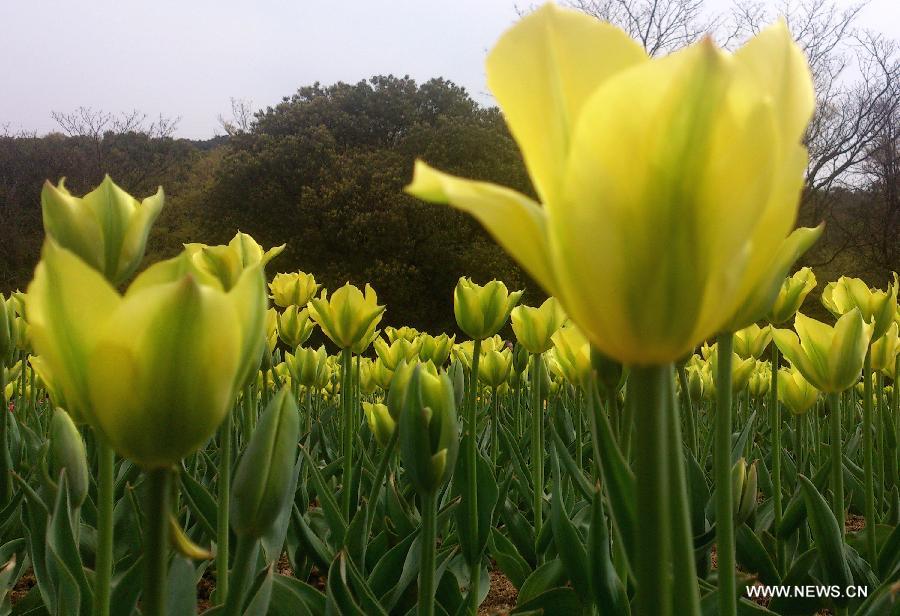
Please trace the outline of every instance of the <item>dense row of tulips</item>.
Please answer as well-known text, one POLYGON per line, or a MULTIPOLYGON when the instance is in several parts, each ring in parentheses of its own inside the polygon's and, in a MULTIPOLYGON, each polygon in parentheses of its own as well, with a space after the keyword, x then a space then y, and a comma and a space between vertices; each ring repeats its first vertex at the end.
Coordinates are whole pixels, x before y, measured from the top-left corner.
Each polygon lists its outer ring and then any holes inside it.
POLYGON ((519 590, 515 613, 584 614, 814 613, 822 608, 862 615, 893 613, 900 574, 900 435, 897 277, 882 291, 848 277, 825 285, 821 301, 837 322, 824 324, 799 312, 817 280, 808 267, 786 276, 822 228, 793 230, 806 154, 800 142, 814 104, 808 67, 782 23, 763 31, 732 56, 705 41, 662 59, 648 59, 638 45, 611 26, 549 4, 526 17, 503 36, 488 58, 488 81, 520 146, 541 203, 499 186, 452 177, 418 163, 408 192, 430 201, 448 202, 475 215, 552 297, 534 308, 500 282, 460 279, 452 296, 460 337, 382 325, 386 311, 371 286, 323 290, 310 273, 265 273, 283 247, 266 250, 243 232, 226 245, 187 244, 180 255, 139 270, 150 228, 164 205, 163 192, 139 202, 109 180, 82 198, 48 182, 41 196, 47 240, 28 291, 0 297, 0 390, 4 410, 0 424, 0 612, 19 614, 195 614, 200 580, 215 588, 202 607, 207 614, 475 614, 489 591, 489 569, 501 570, 519 590), (773 598, 766 607, 746 599, 754 584, 837 587, 831 596, 773 598), (34 584, 12 604, 11 590, 31 571, 34 584), (317 328, 336 352, 308 344, 317 328), (846 530, 847 511, 864 520, 863 530, 846 530))

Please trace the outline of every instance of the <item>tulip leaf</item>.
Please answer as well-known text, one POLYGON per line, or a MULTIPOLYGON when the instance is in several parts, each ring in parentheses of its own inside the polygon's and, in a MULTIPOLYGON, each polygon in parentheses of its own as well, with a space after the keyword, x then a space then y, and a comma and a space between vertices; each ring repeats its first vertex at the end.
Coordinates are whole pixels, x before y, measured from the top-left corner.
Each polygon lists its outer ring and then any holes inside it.
MULTIPOLYGON (((58 591, 62 588, 68 589, 66 602, 68 610, 73 608, 70 601, 75 595, 69 588, 70 583, 74 583, 80 603, 82 613, 89 614, 93 604, 93 589, 88 581, 74 534, 65 471, 62 471, 58 491, 53 513, 48 521, 47 532, 47 548, 48 560, 54 559, 59 586, 58 591)), ((62 613, 77 613, 77 607, 74 612, 66 611, 62 613)))
POLYGON ((577 595, 571 588, 561 587, 548 590, 523 602, 520 600, 515 609, 510 612, 511 615, 531 613, 546 616, 568 616, 582 612, 582 606, 577 595))
MULTIPOLYGON (((498 488, 490 463, 480 453, 476 452, 474 469, 470 467, 470 463, 466 455, 459 455, 452 483, 452 494, 463 499, 461 506, 457 508, 455 515, 462 553, 467 562, 471 564, 480 560, 488 539, 498 495, 498 488), (471 481, 477 482, 477 520, 469 520, 468 509, 465 500, 468 495, 467 487, 471 481)), ((466 435, 460 447, 461 451, 466 452, 465 439, 471 437, 466 435)))
POLYGON ((303 449, 303 454, 306 458, 308 467, 310 469, 312 478, 316 493, 332 534, 331 538, 333 545, 342 545, 347 531, 347 523, 344 518, 340 508, 335 500, 332 492, 325 483, 324 479, 320 473, 316 463, 305 449, 303 449))
POLYGON ((777 585, 781 583, 781 578, 773 561, 760 539, 747 525, 743 524, 737 530, 735 537, 736 556, 739 564, 749 572, 755 573, 764 584, 771 585, 777 585))
POLYGON ((553 447, 551 455, 553 491, 551 511, 551 523, 554 542, 556 546, 567 575, 582 602, 586 604, 590 602, 591 596, 591 583, 589 575, 588 561, 583 540, 572 524, 564 504, 558 456, 556 454, 557 448, 553 447))
POLYGON ((520 554, 512 542, 495 528, 491 528, 491 537, 488 544, 490 553, 500 569, 509 579, 514 586, 519 588, 532 571, 531 567, 520 554))
POLYGON ((326 597, 320 591, 302 581, 292 577, 276 574, 272 590, 272 599, 269 610, 269 616, 322 616, 325 612, 326 597))
POLYGON ((852 584, 852 576, 847 560, 843 541, 843 537, 836 518, 825 500, 809 479, 801 475, 799 479, 807 509, 810 528, 817 548, 821 556, 825 574, 825 582, 845 588, 852 584))
POLYGON ((588 560, 588 574, 592 587, 593 597, 602 614, 619 615, 629 614, 628 596, 625 589, 612 563, 610 552, 610 540, 603 502, 604 495, 598 486, 594 491, 591 507, 591 516, 586 548, 588 560))
POLYGON ((306 549, 306 553, 313 559, 318 567, 322 570, 326 570, 334 559, 334 554, 330 547, 312 530, 306 520, 295 506, 293 509, 292 521, 296 524, 300 540, 303 545, 306 549))
MULTIPOLYGON (((166 615, 171 616, 194 616, 197 612, 197 598, 196 575, 193 563, 188 559, 177 554, 172 560, 169 569, 166 604, 166 615)), ((116 603, 112 603, 118 608, 123 607, 116 603)))
POLYGON ((545 563, 533 571, 523 583, 519 589, 518 600, 518 605, 526 604, 532 599, 548 590, 561 585, 565 582, 566 576, 564 565, 560 559, 554 559, 545 563))

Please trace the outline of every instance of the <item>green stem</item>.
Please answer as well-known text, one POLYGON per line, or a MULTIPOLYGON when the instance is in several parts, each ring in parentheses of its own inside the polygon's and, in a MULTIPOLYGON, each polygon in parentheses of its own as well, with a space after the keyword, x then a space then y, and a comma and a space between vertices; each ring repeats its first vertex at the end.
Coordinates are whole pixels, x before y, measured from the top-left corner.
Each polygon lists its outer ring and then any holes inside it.
POLYGON ((5 394, 7 384, 4 366, 0 362, 0 401, 2 404, 0 422, 0 463, 0 501, 5 505, 9 502, 11 495, 11 477, 10 473, 12 469, 11 458, 9 447, 8 429, 9 421, 9 401, 5 394))
POLYGON ((845 532, 844 491, 843 484, 842 443, 841 432, 842 428, 841 419, 841 402, 839 393, 827 393, 827 399, 830 415, 830 429, 831 482, 833 501, 833 507, 842 538, 845 532))
POLYGON ((352 447, 353 441, 351 416, 353 411, 352 406, 352 352, 350 348, 344 348, 341 353, 341 380, 342 430, 342 453, 344 457, 343 464, 342 485, 342 509, 345 519, 349 522, 351 514, 352 468, 352 447))
POLYGON ((149 470, 145 472, 145 511, 147 518, 145 527, 144 554, 145 579, 142 597, 142 613, 146 616, 166 616, 166 593, 168 554, 168 535, 171 471, 167 468, 149 470))
POLYGON ((699 455, 699 442, 698 438, 695 418, 684 363, 681 362, 677 364, 677 373, 684 403, 684 410, 686 417, 687 436, 691 451, 695 458, 699 455))
POLYGON ((498 426, 500 409, 498 392, 497 388, 493 388, 492 393, 491 431, 491 450, 492 466, 496 469, 499 453, 499 443, 498 426))
MULTIPOLYGON (((469 472, 466 497, 466 512, 469 522, 470 531, 476 538, 479 532, 478 528, 477 477, 476 453, 477 425, 477 402, 478 370, 482 340, 475 340, 473 346, 472 363, 466 408, 466 416, 465 427, 467 434, 464 440, 469 472)), ((469 564, 470 581, 468 599, 470 614, 477 614, 480 598, 480 587, 481 560, 480 556, 475 558, 469 564)))
POLYGON ((533 506, 536 558, 540 565, 541 559, 537 545, 542 529, 543 473, 542 399, 540 390, 541 380, 541 355, 532 355, 531 385, 532 401, 531 409, 532 413, 532 475, 534 491, 533 496, 533 506))
POLYGON ((370 536, 371 526, 376 516, 375 512, 386 473, 396 445, 398 441, 399 430, 395 429, 387 445, 384 450, 380 461, 375 473, 372 490, 369 501, 370 507, 367 523, 368 531, 365 536, 370 536))
POLYGON ((98 511, 97 526, 97 550, 95 570, 95 613, 99 616, 110 616, 110 594, 113 564, 114 530, 114 476, 115 454, 111 447, 98 435, 95 439, 98 459, 97 507, 98 511))
POLYGON ((693 542, 693 534, 690 519, 690 511, 684 461, 680 414, 674 388, 674 377, 669 366, 667 382, 669 389, 668 401, 669 405, 667 415, 669 440, 667 445, 672 461, 670 465, 671 515, 673 526, 672 560, 674 575, 674 587, 680 590, 673 595, 674 613, 688 615, 700 615, 700 601, 693 542))
MULTIPOLYGON (((781 526, 783 512, 781 472, 782 450, 781 440, 782 434, 782 417, 777 395, 778 380, 779 350, 775 344, 771 342, 771 377, 769 395, 769 400, 773 438, 772 465, 774 524, 776 529, 781 526)), ((785 548, 784 541, 776 535, 776 565, 780 572, 784 573, 785 559, 785 548)))
POLYGON ((433 616, 434 612, 435 580, 435 551, 436 529, 436 495, 432 494, 421 495, 422 517, 421 550, 421 566, 419 579, 418 600, 418 615, 423 616, 433 616))
POLYGON ((637 550, 635 572, 637 586, 636 595, 636 613, 640 616, 666 616, 671 613, 671 525, 669 513, 669 471, 671 462, 668 453, 668 422, 666 416, 668 386, 665 380, 670 374, 666 366, 632 368, 630 382, 635 408, 635 465, 637 508, 637 550))
POLYGON ((714 473, 715 471, 716 536, 719 616, 735 616, 737 608, 736 599, 736 588, 734 518, 731 474, 732 470, 731 450, 732 446, 732 408, 731 404, 732 386, 731 382, 733 333, 719 334, 717 354, 718 359, 716 393, 714 473))
POLYGON ((228 576, 230 529, 229 521, 230 501, 232 432, 232 413, 229 411, 220 429, 220 445, 218 471, 217 531, 217 548, 215 560, 216 570, 216 601, 219 605, 226 600, 228 593, 228 576))
POLYGON ((873 460, 873 397, 871 373, 871 343, 866 350, 862 373, 864 386, 863 417, 864 480, 865 508, 864 514, 866 519, 864 530, 867 556, 870 563, 877 563, 877 553, 875 533, 875 510, 874 487, 873 460))
POLYGON ((260 541, 253 537, 243 535, 238 537, 236 549, 234 566, 230 576, 233 583, 229 591, 224 611, 224 616, 238 616, 243 613, 243 604, 248 586, 248 582, 252 582, 255 566, 258 556, 260 541))

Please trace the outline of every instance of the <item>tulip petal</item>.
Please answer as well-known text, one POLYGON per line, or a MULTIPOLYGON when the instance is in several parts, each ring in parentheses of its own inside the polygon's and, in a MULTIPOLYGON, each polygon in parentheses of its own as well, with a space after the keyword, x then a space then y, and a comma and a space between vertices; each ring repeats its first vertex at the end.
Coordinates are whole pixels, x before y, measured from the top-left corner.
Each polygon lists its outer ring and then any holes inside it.
POLYGON ((832 389, 836 391, 843 391, 852 387, 859 377, 863 362, 872 333, 872 325, 865 323, 859 310, 855 308, 846 314, 839 318, 834 328, 834 334, 828 352, 828 363, 832 372, 829 376, 829 382, 833 385, 832 389))
POLYGON ((802 51, 792 38, 787 26, 782 19, 756 35, 735 53, 735 59, 751 73, 753 78, 766 95, 770 96, 779 112, 778 116, 779 128, 786 144, 795 144, 801 141, 815 106, 815 94, 808 63, 802 51))
POLYGON ((784 356, 810 383, 821 389, 824 385, 825 374, 818 365, 812 362, 802 347, 797 335, 789 329, 773 329, 773 341, 784 356))
POLYGON ((612 75, 648 59, 643 49, 619 29, 578 11, 563 9, 549 3, 524 17, 503 35, 489 54, 486 63, 488 85, 503 111, 511 132, 519 145, 537 191, 543 202, 551 201, 558 191, 568 156, 571 132, 577 121, 582 106, 596 88, 612 75))
POLYGON ((518 261, 526 271, 531 276, 550 294, 554 293, 555 284, 551 266, 547 256, 546 224, 544 213, 540 205, 518 192, 486 182, 479 182, 456 177, 436 170, 421 161, 416 161, 413 182, 404 189, 410 194, 427 201, 438 203, 447 203, 474 216, 486 228, 502 247, 518 261))

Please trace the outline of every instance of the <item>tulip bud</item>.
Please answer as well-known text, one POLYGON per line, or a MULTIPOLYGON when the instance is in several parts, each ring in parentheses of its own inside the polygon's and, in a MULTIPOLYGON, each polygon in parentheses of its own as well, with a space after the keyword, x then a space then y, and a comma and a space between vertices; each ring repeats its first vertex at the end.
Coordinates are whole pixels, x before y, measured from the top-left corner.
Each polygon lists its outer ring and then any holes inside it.
POLYGON ((560 327, 566 318, 556 299, 550 296, 538 309, 522 305, 514 307, 510 314, 513 330, 519 342, 532 354, 544 353, 550 349, 552 345, 551 337, 560 327))
POLYGON ((587 340, 578 328, 573 324, 569 324, 556 331, 552 337, 554 348, 554 356, 565 378, 573 385, 583 384, 589 378, 591 371, 591 357, 590 346, 587 340))
POLYGON ((895 320, 890 326, 884 335, 872 344, 871 350, 872 370, 876 371, 880 370, 891 377, 895 367, 897 354, 900 354, 900 339, 898 339, 898 324, 895 320))
POLYGON ((465 367, 467 371, 471 369, 473 354, 474 353, 473 342, 471 340, 456 344, 455 343, 451 349, 451 356, 453 357, 454 363, 460 363, 465 367))
POLYGON ((302 272, 278 273, 269 285, 273 300, 277 306, 284 308, 292 306, 303 307, 313 298, 321 285, 317 284, 313 275, 302 272))
POLYGON ((449 479, 455 463, 459 440, 453 388, 447 373, 434 374, 415 364, 406 389, 399 421, 399 434, 401 458, 412 484, 420 495, 432 495, 449 479))
POLYGON ((459 362, 453 362, 450 366, 447 372, 453 385, 454 397, 458 405, 464 400, 465 392, 465 371, 463 365, 459 362))
POLYGON ((378 358, 373 362, 372 375, 373 380, 383 391, 387 392, 390 386, 394 374, 392 370, 388 369, 380 358, 378 358))
POLYGON ((779 372, 777 387, 778 400, 794 415, 801 415, 810 409, 817 401, 819 394, 818 390, 807 381, 798 370, 782 368, 779 372))
POLYGON ((284 250, 285 244, 266 250, 250 235, 238 231, 228 245, 239 254, 241 262, 245 268, 257 265, 265 266, 268 262, 284 250))
POLYGON ((772 329, 770 325, 762 328, 755 324, 751 325, 734 333, 733 344, 733 350, 741 359, 758 359, 763 353, 771 341, 772 337, 772 329))
POLYGON ((3 294, 0 294, 0 367, 7 364, 16 348, 18 331, 15 322, 15 314, 14 303, 12 298, 7 299, 3 294))
POLYGON ((229 292, 190 272, 173 275, 178 270, 163 262, 162 269, 149 268, 136 279, 123 297, 80 258, 48 239, 29 291, 29 312, 36 351, 45 359, 71 413, 88 422, 117 451, 147 470, 172 466, 209 438, 229 410, 248 366, 257 359, 248 355, 262 338, 262 320, 265 306, 264 279, 258 266, 245 270, 237 284, 229 292))
POLYGON ((513 358, 512 369, 515 374, 520 375, 525 372, 528 366, 530 355, 527 349, 519 343, 517 343, 514 348, 513 353, 513 358))
POLYGON ((81 435, 74 423, 67 413, 61 409, 55 407, 50 425, 49 438, 49 450, 51 470, 54 477, 58 477, 61 470, 65 469, 69 492, 70 502, 73 507, 80 507, 86 498, 89 485, 89 473, 85 448, 81 435))
POLYGON ((391 344, 400 339, 406 340, 408 342, 414 342, 417 337, 418 337, 419 333, 415 328, 405 326, 398 328, 389 326, 385 328, 385 334, 388 340, 391 344))
POLYGON ((437 367, 443 366, 447 361, 449 357, 451 349, 455 341, 455 335, 450 337, 445 334, 436 337, 426 334, 422 334, 419 338, 419 355, 422 361, 430 361, 437 367))
POLYGON ((510 373, 512 361, 512 354, 507 348, 502 351, 490 350, 482 356, 478 368, 478 377, 481 382, 491 388, 497 388, 506 381, 510 373))
POLYGON ((290 490, 297 452, 299 433, 299 413, 288 388, 282 388, 269 403, 253 433, 235 472, 230 508, 232 529, 238 535, 260 538, 266 534, 284 507, 289 505, 292 497, 290 490))
MULTIPOLYGON (((756 366, 756 361, 752 359, 741 359, 736 353, 732 353, 731 370, 731 386, 732 392, 740 392, 747 386, 756 366)), ((720 381, 718 371, 719 367, 718 354, 718 348, 715 348, 712 353, 709 359, 709 364, 711 368, 713 380, 717 383, 720 381)))
POLYGON ((859 278, 840 277, 838 281, 829 283, 823 291, 821 300, 824 306, 836 317, 841 317, 855 308, 859 310, 863 320, 873 326, 871 340, 875 341, 885 334, 894 319, 897 308, 897 296, 899 284, 895 273, 894 284, 890 285, 888 291, 872 290, 859 278))
POLYGON ((282 341, 291 348, 295 349, 306 342, 314 329, 315 324, 309 317, 309 313, 307 308, 299 309, 297 305, 290 305, 278 317, 278 334, 282 341))
POLYGON ((374 348, 376 353, 386 368, 392 371, 403 361, 410 362, 417 356, 420 344, 419 342, 410 342, 403 338, 398 338, 389 344, 383 338, 379 338, 374 341, 374 348))
POLYGON ((286 353, 285 359, 291 378, 301 385, 308 388, 319 386, 322 381, 322 373, 330 373, 327 363, 327 354, 323 345, 316 350, 302 347, 295 348, 295 354, 286 353))
POLYGON ((758 484, 757 462, 755 461, 748 467, 745 458, 740 458, 732 468, 732 492, 734 500, 734 510, 735 522, 739 525, 744 523, 750 516, 756 508, 758 484))
POLYGON ((150 228, 164 205, 164 195, 161 186, 155 195, 139 202, 115 184, 107 175, 98 188, 81 198, 72 196, 65 187, 63 179, 56 187, 45 181, 41 196, 43 222, 46 234, 64 248, 75 254, 114 285, 120 284, 133 274, 143 258, 150 228))
POLYGON ((454 311, 457 323, 462 331, 472 339, 481 340, 497 334, 506 323, 512 310, 520 300, 523 291, 510 293, 502 282, 494 280, 483 286, 478 285, 467 278, 460 278, 454 292, 454 311))
POLYGON ((694 365, 686 366, 687 387, 690 396, 692 400, 699 400, 702 398, 704 391, 704 381, 701 368, 694 365))
POLYGON ((796 313, 809 293, 817 284, 815 275, 809 267, 803 267, 792 275, 784 280, 775 301, 766 318, 772 324, 779 325, 791 319, 796 313))
POLYGON ((748 386, 750 395, 755 398, 762 398, 769 392, 771 385, 771 365, 769 362, 757 361, 749 379, 748 386))
POLYGON ((780 351, 813 387, 827 393, 839 393, 851 387, 858 379, 861 372, 865 355, 872 335, 873 325, 865 323, 858 308, 854 308, 838 319, 837 323, 832 327, 798 313, 795 319, 796 334, 792 331, 784 329, 773 330, 773 338, 780 351))
POLYGON ((370 285, 366 284, 364 294, 356 287, 348 283, 333 293, 329 301, 327 291, 323 291, 321 297, 312 299, 309 303, 310 316, 322 329, 325 334, 341 349, 350 348, 359 343, 365 341, 367 347, 373 337, 375 325, 380 321, 386 307, 377 305, 377 295, 370 285))
POLYGON ((396 427, 396 423, 389 413, 388 408, 385 404, 365 402, 365 400, 362 404, 370 430, 374 435, 380 446, 384 448, 388 445, 396 427))
POLYGON ((374 361, 368 358, 361 358, 359 366, 359 382, 360 392, 365 395, 370 395, 375 393, 378 387, 378 383, 375 380, 373 375, 374 371, 374 361))

